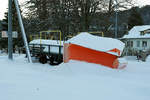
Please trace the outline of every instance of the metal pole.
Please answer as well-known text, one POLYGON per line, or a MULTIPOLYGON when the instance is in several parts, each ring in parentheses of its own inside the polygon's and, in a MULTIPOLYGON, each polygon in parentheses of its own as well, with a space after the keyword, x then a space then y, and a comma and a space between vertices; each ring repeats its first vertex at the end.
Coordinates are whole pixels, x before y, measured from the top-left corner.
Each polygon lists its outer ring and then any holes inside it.
POLYGON ((20 13, 18 0, 14 0, 14 1, 16 8, 19 22, 20 25, 23 38, 26 51, 26 52, 28 59, 29 62, 32 63, 31 54, 30 53, 28 44, 25 32, 24 27, 22 20, 21 13, 20 13))
POLYGON ((9 5, 8 18, 8 58, 11 60, 13 60, 13 48, 12 44, 13 46, 12 39, 12 0, 9 0, 8 7, 9 5))
POLYGON ((117 4, 118 4, 117 0, 115 0, 116 2, 116 7, 115 5, 116 11, 115 10, 116 14, 115 25, 115 38, 117 38, 118 32, 118 17, 117 4))

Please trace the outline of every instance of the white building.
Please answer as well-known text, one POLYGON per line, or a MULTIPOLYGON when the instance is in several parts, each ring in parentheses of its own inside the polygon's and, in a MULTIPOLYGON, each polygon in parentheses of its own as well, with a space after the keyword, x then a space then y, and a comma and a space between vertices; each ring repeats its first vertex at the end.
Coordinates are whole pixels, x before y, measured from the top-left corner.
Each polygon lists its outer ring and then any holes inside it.
POLYGON ((129 55, 133 55, 138 52, 141 51, 150 51, 150 25, 144 25, 140 26, 135 26, 129 31, 127 35, 125 35, 120 39, 126 44, 125 53, 129 55))

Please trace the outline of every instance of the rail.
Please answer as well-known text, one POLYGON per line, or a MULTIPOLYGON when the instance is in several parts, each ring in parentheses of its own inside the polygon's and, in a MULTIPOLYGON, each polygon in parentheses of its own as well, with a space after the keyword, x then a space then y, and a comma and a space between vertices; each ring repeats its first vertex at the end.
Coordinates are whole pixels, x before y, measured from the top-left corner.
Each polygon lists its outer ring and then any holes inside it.
POLYGON ((29 45, 32 55, 39 54, 45 54, 49 55, 53 54, 62 55, 63 53, 63 46, 59 45, 55 45, 41 44, 29 44, 29 45))

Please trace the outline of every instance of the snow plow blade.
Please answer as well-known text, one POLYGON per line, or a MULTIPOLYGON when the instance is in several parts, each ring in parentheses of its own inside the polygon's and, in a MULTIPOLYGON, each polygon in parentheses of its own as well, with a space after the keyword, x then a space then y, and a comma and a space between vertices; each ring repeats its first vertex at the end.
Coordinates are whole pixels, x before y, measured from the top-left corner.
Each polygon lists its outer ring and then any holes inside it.
POLYGON ((64 55, 63 59, 66 64, 69 60, 73 60, 84 61, 89 63, 93 63, 102 65, 115 69, 117 69, 119 65, 118 56, 110 54, 109 53, 95 50, 81 46, 75 44, 65 43, 64 46, 64 55))

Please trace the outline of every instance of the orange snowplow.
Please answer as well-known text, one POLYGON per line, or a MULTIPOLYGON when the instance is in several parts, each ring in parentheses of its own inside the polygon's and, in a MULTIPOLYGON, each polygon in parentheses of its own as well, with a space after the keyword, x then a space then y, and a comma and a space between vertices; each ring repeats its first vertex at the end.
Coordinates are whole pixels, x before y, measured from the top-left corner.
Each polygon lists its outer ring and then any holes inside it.
POLYGON ((86 62, 98 64, 106 66, 113 68, 118 68, 119 64, 119 63, 117 59, 119 57, 105 52, 98 51, 84 47, 74 44, 66 44, 68 43, 64 44, 64 61, 65 63, 69 61, 69 60, 73 60, 84 61, 86 62))
POLYGON ((67 44, 66 42, 64 45, 64 52, 63 59, 66 64, 69 60, 74 60, 83 61, 91 63, 99 64, 105 66, 116 69, 119 67, 119 63, 118 58, 121 54, 123 50, 124 46, 124 43, 116 39, 102 37, 94 36, 85 32, 83 33, 81 33, 78 35, 69 40, 67 44))

